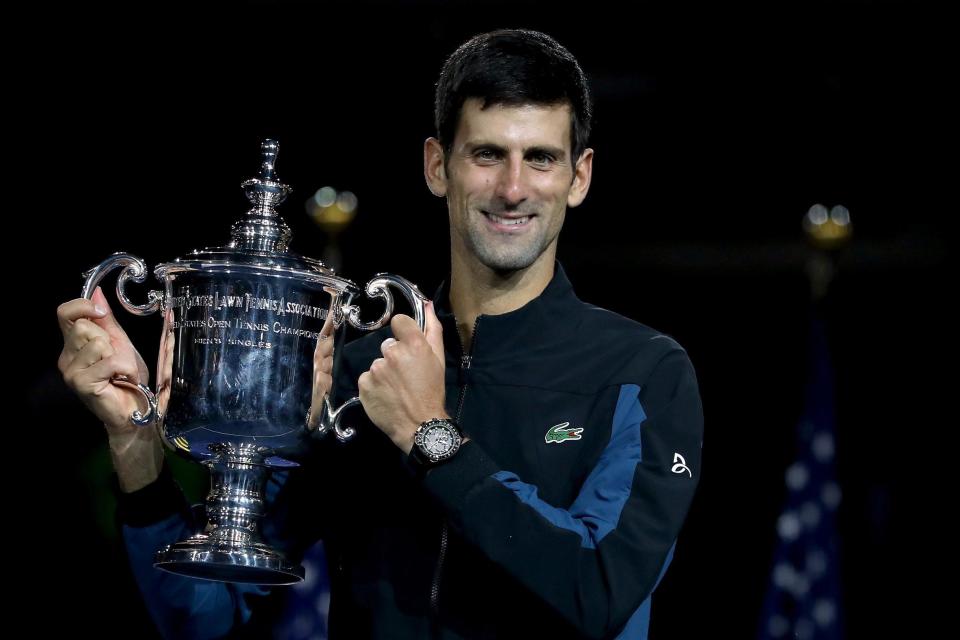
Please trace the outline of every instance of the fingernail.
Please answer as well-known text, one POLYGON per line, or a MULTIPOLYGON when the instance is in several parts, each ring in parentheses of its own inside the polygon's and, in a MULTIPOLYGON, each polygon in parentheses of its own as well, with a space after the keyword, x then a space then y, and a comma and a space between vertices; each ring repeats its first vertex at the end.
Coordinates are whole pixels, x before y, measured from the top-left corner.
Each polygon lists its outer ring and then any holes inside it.
POLYGON ((96 314, 101 315, 101 316, 106 315, 107 311, 101 306, 97 304, 95 306, 95 310, 96 314))

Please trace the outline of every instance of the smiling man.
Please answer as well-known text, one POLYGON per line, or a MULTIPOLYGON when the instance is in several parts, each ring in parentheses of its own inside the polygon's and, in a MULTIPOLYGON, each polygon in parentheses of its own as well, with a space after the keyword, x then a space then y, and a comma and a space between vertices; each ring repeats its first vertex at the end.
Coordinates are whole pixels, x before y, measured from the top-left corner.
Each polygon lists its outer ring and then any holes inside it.
POLYGON ((462 330, 468 333, 478 313, 501 313, 517 308, 540 293, 553 276, 557 242, 567 207, 576 207, 585 199, 591 178, 593 149, 581 149, 575 156, 571 143, 572 110, 569 103, 539 104, 484 103, 481 98, 469 97, 463 103, 454 137, 445 145, 433 137, 425 143, 425 175, 432 193, 447 198, 450 220, 452 268, 451 292, 456 298, 454 307, 461 307, 462 330), (480 296, 462 294, 475 291, 478 286, 485 294, 480 296))
MULTIPOLYGON (((328 391, 345 398, 358 391, 367 421, 355 443, 323 442, 313 463, 271 492, 274 529, 263 531, 268 541, 296 558, 318 537, 324 540, 331 575, 330 634, 332 638, 646 638, 652 594, 669 563, 699 479, 703 419, 695 375, 685 351, 671 338, 633 321, 580 301, 554 256, 567 209, 581 204, 589 191, 594 153, 587 145, 592 109, 586 78, 572 55, 548 35, 513 29, 480 35, 461 46, 445 63, 436 90, 436 137, 424 142, 424 175, 431 192, 447 201, 452 271, 428 308, 425 334, 409 316, 395 316, 390 327, 349 344, 334 385, 330 341, 318 342, 313 416, 328 391)), ((127 543, 134 570, 157 624, 167 636, 212 637, 265 624, 260 590, 163 574, 149 568, 152 551, 193 527, 171 475, 158 471, 155 442, 135 442, 115 454, 127 543)), ((64 375, 82 395, 95 375, 107 380, 116 372, 71 363, 66 347, 81 340, 70 333, 69 317, 97 316, 92 303, 73 301, 60 310, 65 336, 64 375)), ((103 405, 120 400, 85 398, 115 433, 128 409, 103 405)), ((136 371, 135 353, 116 330, 102 341, 128 354, 124 371, 136 371)))

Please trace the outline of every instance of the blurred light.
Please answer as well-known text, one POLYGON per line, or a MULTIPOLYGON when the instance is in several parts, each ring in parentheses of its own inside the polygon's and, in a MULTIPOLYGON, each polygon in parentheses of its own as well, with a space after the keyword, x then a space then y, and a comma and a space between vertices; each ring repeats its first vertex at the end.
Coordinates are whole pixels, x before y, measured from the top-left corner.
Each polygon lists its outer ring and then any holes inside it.
POLYGON ((825 432, 817 434, 812 443, 812 449, 816 459, 820 462, 826 462, 832 458, 834 454, 834 444, 832 435, 825 432))
POLYGON ((798 517, 790 511, 781 515, 778 521, 777 526, 778 532, 782 538, 789 540, 795 539, 799 536, 801 529, 801 524, 798 517))
POLYGON ((828 211, 824 205, 817 203, 810 207, 803 219, 803 228, 812 242, 821 249, 833 249, 843 245, 850 237, 852 233, 852 228, 849 210, 841 205, 837 205, 828 211))
POLYGON ((839 486, 833 482, 824 486, 821 496, 821 499, 828 508, 834 509, 838 507, 841 501, 841 491, 839 486))
POLYGON ((789 488, 793 490, 801 490, 806 484, 809 477, 809 473, 805 466, 800 463, 795 463, 789 467, 786 474, 786 483, 789 488))
POLYGON ((329 186, 325 186, 318 190, 314 195, 314 200, 319 207, 324 208, 331 206, 337 199, 337 194, 336 190, 329 186))
POLYGON ((814 620, 822 627, 827 627, 836 619, 836 608, 832 601, 824 599, 818 599, 814 605, 813 616, 814 620))
POLYGON ((336 202, 339 208, 346 213, 352 213, 357 208, 358 200, 354 193, 348 191, 344 191, 337 197, 336 202))
POLYGON ((334 187, 326 186, 318 190, 305 204, 308 215, 328 234, 336 234, 346 228, 352 221, 356 214, 358 203, 358 197, 350 191, 338 192, 334 187))
POLYGON ((807 211, 807 218, 810 223, 814 225, 819 225, 825 223, 829 217, 827 208, 823 205, 819 204, 815 204, 807 211))
POLYGON ((850 217, 849 210, 845 207, 841 205, 836 205, 830 209, 830 217, 833 222, 839 225, 844 226, 850 224, 850 217))
POLYGON ((774 568, 773 577, 774 582, 781 588, 785 590, 792 591, 797 578, 795 570, 789 564, 783 563, 778 565, 774 568))

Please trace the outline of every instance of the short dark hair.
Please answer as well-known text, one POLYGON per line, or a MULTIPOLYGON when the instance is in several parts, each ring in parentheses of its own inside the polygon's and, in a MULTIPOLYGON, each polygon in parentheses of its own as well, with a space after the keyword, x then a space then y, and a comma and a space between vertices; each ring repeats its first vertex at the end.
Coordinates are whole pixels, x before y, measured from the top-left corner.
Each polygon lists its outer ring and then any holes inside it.
POLYGON ((444 64, 436 87, 435 102, 435 122, 438 140, 446 152, 450 151, 463 104, 469 98, 483 99, 483 108, 495 104, 511 106, 526 104, 554 105, 568 103, 571 109, 571 137, 572 161, 576 162, 588 143, 593 110, 592 99, 586 77, 575 57, 553 38, 537 31, 516 29, 495 31, 475 36, 457 49, 444 64))

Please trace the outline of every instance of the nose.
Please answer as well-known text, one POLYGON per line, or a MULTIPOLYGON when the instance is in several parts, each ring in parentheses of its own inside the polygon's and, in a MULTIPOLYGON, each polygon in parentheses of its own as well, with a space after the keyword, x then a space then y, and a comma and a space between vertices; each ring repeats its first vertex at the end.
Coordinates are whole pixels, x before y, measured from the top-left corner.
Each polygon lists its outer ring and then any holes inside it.
POLYGON ((512 209, 517 207, 529 197, 529 187, 525 170, 525 166, 522 160, 512 158, 503 163, 501 170, 498 174, 495 195, 505 204, 507 209, 512 209))

